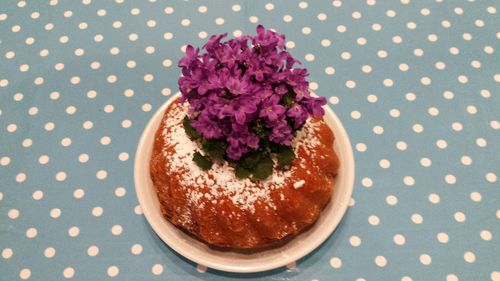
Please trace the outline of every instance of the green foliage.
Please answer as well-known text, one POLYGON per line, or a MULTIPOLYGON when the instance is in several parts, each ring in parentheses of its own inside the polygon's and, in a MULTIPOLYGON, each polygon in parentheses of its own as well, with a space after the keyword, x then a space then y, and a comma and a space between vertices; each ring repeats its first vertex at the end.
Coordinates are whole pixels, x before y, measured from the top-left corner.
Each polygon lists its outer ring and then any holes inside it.
POLYGON ((186 133, 191 140, 195 140, 201 137, 201 134, 191 125, 191 121, 187 115, 186 115, 183 120, 183 125, 186 133))
POLYGON ((210 169, 212 167, 213 163, 208 157, 204 156, 199 152, 195 152, 193 156, 193 160, 201 169, 205 171, 210 169))

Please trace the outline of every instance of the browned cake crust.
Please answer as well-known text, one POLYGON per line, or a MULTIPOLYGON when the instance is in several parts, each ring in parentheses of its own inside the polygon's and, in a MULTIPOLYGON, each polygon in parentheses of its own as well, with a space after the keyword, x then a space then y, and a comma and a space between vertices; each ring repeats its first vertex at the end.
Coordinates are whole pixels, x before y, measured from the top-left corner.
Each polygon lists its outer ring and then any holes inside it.
POLYGON ((235 177, 233 168, 226 163, 217 163, 207 172, 201 171, 192 161, 192 154, 199 148, 197 144, 188 139, 183 128, 182 121, 188 108, 174 101, 166 110, 161 124, 156 133, 150 165, 151 177, 156 188, 165 218, 173 224, 211 245, 230 248, 256 248, 272 245, 287 237, 297 235, 315 222, 323 209, 331 199, 335 177, 339 166, 339 161, 333 149, 334 135, 322 118, 310 118, 294 139, 293 145, 297 158, 287 171, 275 171, 269 179, 259 182, 253 182, 248 179, 240 180, 235 177))

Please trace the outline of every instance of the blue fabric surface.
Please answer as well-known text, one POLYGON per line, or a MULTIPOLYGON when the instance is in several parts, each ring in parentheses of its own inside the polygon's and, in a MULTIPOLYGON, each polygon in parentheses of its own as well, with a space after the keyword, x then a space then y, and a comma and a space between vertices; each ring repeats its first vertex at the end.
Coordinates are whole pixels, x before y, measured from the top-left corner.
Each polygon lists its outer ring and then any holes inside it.
POLYGON ((498 1, 280 1, 90 1, 1 1, 0 10, 0 280, 229 280, 233 279, 278 280, 448 280, 500 280, 500 193, 499 176, 500 58, 498 1), (136 146, 143 128, 156 109, 176 90, 179 71, 176 65, 185 44, 200 45, 212 34, 227 32, 231 35, 254 34, 257 23, 286 34, 290 52, 310 70, 311 87, 317 94, 326 96, 347 130, 355 149, 357 175, 351 205, 340 226, 322 246, 293 266, 257 274, 229 274, 199 267, 172 252, 152 231, 138 206, 133 183, 133 160, 136 146))

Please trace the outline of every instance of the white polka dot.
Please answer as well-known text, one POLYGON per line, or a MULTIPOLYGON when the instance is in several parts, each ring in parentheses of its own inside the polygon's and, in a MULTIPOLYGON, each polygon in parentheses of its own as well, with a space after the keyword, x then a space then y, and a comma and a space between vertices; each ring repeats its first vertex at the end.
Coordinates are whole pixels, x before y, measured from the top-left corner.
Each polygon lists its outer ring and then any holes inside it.
POLYGON ((431 84, 432 81, 431 80, 429 77, 422 77, 420 80, 421 84, 426 85, 426 86, 431 84))
POLYGON ((324 13, 319 13, 317 16, 318 20, 323 21, 327 19, 327 15, 324 13))
POLYGON ((104 37, 102 36, 104 35, 98 34, 94 36, 94 41, 99 42, 103 41, 104 37))
POLYGON ((97 11, 97 15, 100 16, 105 16, 106 14, 106 10, 104 9, 100 9, 97 11))
POLYGON ((460 83, 465 84, 469 81, 468 80, 467 76, 463 75, 459 75, 461 76, 457 76, 459 77, 457 78, 460 83))
POLYGON ((114 110, 114 106, 110 104, 106 105, 104 107, 104 112, 108 113, 112 113, 114 110))
POLYGON ((340 101, 338 97, 334 96, 332 96, 331 98, 330 96, 329 102, 335 105, 339 103, 340 101))
POLYGON ((152 105, 148 103, 144 103, 146 104, 143 104, 142 109, 144 112, 148 112, 152 110, 152 105))
POLYGON ((427 16, 431 13, 429 9, 425 8, 424 8, 420 10, 420 12, 423 16, 427 16))
POLYGON ((486 230, 482 230, 480 233, 481 240, 482 239, 486 241, 490 241, 492 238, 492 233, 490 231, 486 230))
POLYGON ((383 82, 384 86, 388 87, 392 87, 394 83, 392 79, 384 79, 383 82))
POLYGON ((325 73, 328 75, 333 75, 335 73, 335 69, 332 67, 330 66, 325 68, 325 73))
POLYGON ((430 255, 426 254, 421 254, 419 258, 421 264, 422 263, 424 265, 430 265, 432 263, 432 259, 430 255))
POLYGON ((363 143, 360 143, 356 144, 356 150, 360 152, 365 152, 367 148, 367 146, 363 143))
POLYGON ((84 163, 88 162, 89 158, 89 155, 84 153, 85 154, 80 154, 78 160, 79 158, 79 162, 84 163))
POLYGON ((373 181, 369 178, 363 178, 361 182, 364 187, 368 187, 369 188, 373 186, 373 181))
POLYGON ((159 275, 163 273, 164 269, 162 265, 160 264, 156 264, 154 265, 153 265, 151 270, 154 275, 159 275))
POLYGON ((377 56, 381 58, 386 58, 388 54, 387 53, 385 50, 380 50, 377 52, 377 56))
POLYGON ((446 64, 443 62, 439 61, 435 63, 435 65, 436 69, 440 70, 444 70, 446 68, 446 64))
POLYGON ((19 32, 21 29, 22 28, 18 25, 14 25, 13 27, 12 25, 11 31, 17 33, 15 32, 19 32))
POLYGON ((117 197, 121 197, 125 196, 126 192, 126 189, 122 187, 119 187, 115 189, 115 194, 117 197))
POLYGON ((149 82, 151 82, 154 78, 155 77, 151 74, 146 74, 144 77, 144 81, 149 82))
POLYGON ((347 86, 345 87, 352 89, 356 87, 356 82, 351 80, 347 80, 349 81, 346 81, 345 85, 347 86))
POLYGON ((466 219, 466 217, 464 213, 462 212, 456 212, 454 215, 455 220, 458 222, 464 222, 466 219))
POLYGON ((470 195, 471 200, 475 202, 480 202, 482 199, 482 197, 480 193, 478 192, 471 192, 470 195))
POLYGON ((100 68, 100 63, 98 62, 92 62, 90 65, 91 68, 95 70, 100 68))
POLYGON ((120 153, 118 158, 119 158, 120 161, 125 161, 129 159, 129 154, 125 152, 121 152, 123 153, 120 153))
POLYGON ((342 267, 342 261, 341 259, 337 257, 334 257, 330 259, 330 265, 332 268, 336 268, 337 269, 342 267))
POLYGON ((446 281, 459 281, 458 277, 456 275, 452 274, 448 274, 446 277, 446 281))
POLYGON ((351 118, 356 119, 356 120, 361 118, 361 113, 358 111, 352 111, 350 115, 351 115, 351 118))
POLYGON ((220 17, 216 19, 215 22, 217 25, 223 25, 225 21, 223 18, 220 17))
MULTIPOLYGON (((362 68, 361 68, 364 73, 370 73, 372 71, 372 67, 369 65, 363 65, 362 68)), ((355 87, 355 84, 354 85, 355 87)))
POLYGON ((314 55, 309 53, 310 54, 306 54, 305 56, 305 60, 310 62, 313 61, 314 61, 315 57, 314 55))
MULTIPOLYGON (((234 30, 233 32, 233 36, 236 37, 238 37, 242 36, 242 31, 240 30, 234 30)), ((205 38, 207 37, 206 35, 205 38)))
POLYGON ((362 46, 366 44, 367 42, 367 40, 363 37, 358 37, 356 43, 357 41, 357 44, 362 46))
POLYGON ((413 93, 407 93, 406 92, 405 97, 408 101, 415 101, 416 99, 416 95, 413 93))
POLYGON ((286 22, 291 22, 293 19, 294 18, 290 15, 287 15, 283 16, 283 21, 286 22))
POLYGON ((110 277, 116 277, 119 273, 119 268, 117 266, 113 265, 111 266, 109 266, 107 270, 107 275, 110 277))
POLYGON ((138 215, 142 215, 143 213, 143 211, 140 205, 137 205, 134 209, 134 213, 138 215))
POLYGON ((65 180, 67 176, 68 175, 64 172, 58 172, 55 177, 57 181, 61 181, 60 182, 65 180))
POLYGON ((426 167, 430 167, 432 164, 432 160, 430 158, 424 157, 420 159, 420 162, 421 166, 426 167))
POLYGON ((56 252, 56 251, 53 247, 49 247, 44 250, 44 256, 48 258, 51 258, 55 256, 56 252))
POLYGON ((399 69, 404 72, 409 70, 409 68, 408 64, 404 63, 403 63, 399 65, 399 69))
POLYGON ((394 234, 393 240, 396 245, 400 245, 400 246, 405 244, 406 240, 404 236, 400 234, 396 234, 395 236, 394 234))
POLYGON ((453 92, 449 91, 445 91, 444 93, 443 91, 443 97, 446 99, 450 100, 454 98, 454 96, 453 92))
MULTIPOLYGON (((197 264, 196 271, 197 269, 197 272, 201 273, 205 273, 207 271, 207 267, 201 264, 197 264)), ((287 266, 288 268, 288 265, 287 266)))
POLYGON ((458 55, 460 51, 459 50, 459 49, 455 47, 451 47, 449 50, 452 55, 458 55))
MULTIPOLYGON (((346 26, 342 25, 338 25, 340 26, 336 26, 338 27, 336 28, 339 33, 343 33, 346 32, 347 29, 346 26)), ((321 15, 323 14, 319 14, 318 17, 319 20, 320 16, 321 15)), ((325 18, 326 20, 326 16, 325 14, 325 18)))
POLYGON ((423 217, 419 214, 412 214, 411 217, 412 222, 416 224, 421 224, 423 221, 423 217))
POLYGON ((432 34, 428 35, 427 39, 431 42, 436 42, 438 40, 438 36, 435 34, 432 34))
POLYGON ((43 165, 48 163, 50 159, 49 156, 45 155, 43 155, 39 157, 38 162, 43 165))
POLYGON ((249 19, 250 22, 253 23, 257 23, 258 21, 258 17, 254 16, 250 16, 249 19))
POLYGON ((8 51, 5 55, 5 56, 7 59, 11 59, 15 57, 15 52, 11 51, 8 51))
POLYGON ((44 129, 47 131, 51 131, 55 128, 55 124, 52 122, 48 122, 44 125, 44 129))
POLYGON ((128 120, 123 120, 122 123, 122 127, 125 128, 130 128, 131 125, 132 127, 132 121, 128 120))
POLYGON ((165 13, 168 14, 172 14, 174 11, 175 10, 171 7, 166 7, 164 10, 165 13))
POLYGON ((386 169, 390 167, 391 166, 390 161, 386 159, 383 159, 379 161, 379 166, 382 168, 386 169))
POLYGON ((32 140, 28 138, 24 140, 23 139, 22 146, 25 147, 26 147, 26 148, 31 146, 32 144, 32 140))
POLYGON ((66 267, 68 268, 65 268, 63 272, 63 276, 68 279, 73 278, 75 274, 75 270, 71 267, 66 267))
POLYGON ((143 247, 139 244, 134 244, 131 248, 131 250, 132 254, 137 255, 141 254, 143 249, 143 247))
POLYGON ((462 124, 458 122, 454 122, 453 124, 452 122, 452 129, 455 131, 462 131, 463 127, 463 125, 462 124))
POLYGON ((15 124, 9 124, 7 127, 7 131, 11 133, 15 132, 17 129, 17 125, 15 124))
POLYGON ((420 124, 415 124, 412 126, 412 130, 416 133, 422 133, 424 131, 424 127, 420 124))
POLYGON ((445 176, 445 182, 449 184, 455 184, 456 182, 456 177, 453 175, 449 174, 445 176))
POLYGON ((474 253, 469 251, 464 253, 464 260, 468 263, 474 263, 476 259, 476 257, 474 253))
POLYGON ((310 82, 309 84, 309 88, 312 90, 317 90, 319 86, 318 83, 314 82, 310 82))
POLYGON ((169 32, 165 32, 163 36, 165 40, 171 40, 173 38, 173 34, 169 32))
POLYGON ((266 4, 265 5, 265 9, 269 11, 274 9, 274 4, 272 3, 268 3, 266 4))
POLYGON ((10 219, 17 219, 19 217, 20 213, 17 209, 11 209, 7 214, 10 219))
POLYGON ((342 5, 342 1, 338 0, 334 0, 332 3, 333 6, 338 8, 339 7, 343 6, 342 5))
POLYGON ((13 256, 13 252, 12 249, 8 248, 6 248, 2 250, 2 254, 1 254, 4 259, 9 259, 13 256))
POLYGON ((68 106, 66 109, 66 113, 70 115, 74 115, 72 114, 76 113, 77 110, 75 106, 68 106))
POLYGON ((107 136, 105 136, 100 139, 100 143, 103 145, 109 145, 111 142, 111 138, 107 136))
POLYGON ((306 34, 306 35, 311 33, 311 28, 309 27, 303 27, 302 29, 302 33, 305 34, 306 34))
POLYGON ((472 164, 472 159, 468 156, 462 156, 461 158, 461 162, 463 165, 467 165, 467 166, 472 164))
POLYGON ((373 225, 374 226, 378 225, 380 222, 380 221, 379 217, 375 216, 376 215, 372 215, 368 217, 368 220, 369 224, 373 225))
POLYGON ((500 129, 500 122, 496 120, 492 120, 491 122, 490 120, 490 127, 496 130, 500 129))
POLYGON ((361 240, 357 235, 356 237, 355 235, 350 237, 349 242, 353 247, 357 247, 361 245, 361 240))
POLYGON ((387 204, 393 206, 397 204, 398 203, 398 199, 397 197, 393 195, 390 195, 386 197, 386 200, 387 204))
POLYGON ((139 34, 134 33, 130 33, 128 37, 130 41, 135 41, 139 38, 138 35, 139 34))
POLYGON ((397 149, 403 151, 407 149, 407 143, 403 141, 398 141, 396 144, 397 149))
POLYGON ((368 102, 373 103, 377 102, 378 98, 376 95, 371 94, 367 96, 367 100, 368 102))
POLYGON ((232 10, 235 12, 239 12, 241 10, 241 6, 237 4, 236 4, 232 6, 232 10))
POLYGON ((94 127, 94 123, 91 122, 93 121, 86 121, 84 122, 83 123, 83 127, 85 130, 89 130, 93 128, 91 127, 94 127))
POLYGON ((454 10, 454 12, 458 15, 462 15, 463 13, 463 9, 460 7, 456 7, 454 10))
POLYGON ((151 28, 155 27, 157 23, 156 22, 155 20, 148 20, 147 23, 146 23, 149 28, 151 28))
POLYGON ((99 170, 96 174, 96 178, 100 180, 103 180, 107 178, 107 171, 103 170, 99 170))
POLYGON ((378 135, 380 135, 384 133, 384 128, 381 126, 377 125, 373 127, 373 132, 378 135))
POLYGON ((349 60, 351 58, 351 54, 348 52, 342 52, 341 54, 341 58, 344 60, 349 60))
POLYGON ((19 273, 19 277, 24 280, 26 280, 30 278, 31 277, 31 273, 30 269, 26 268, 23 268, 19 273))
POLYGON ((24 173, 18 173, 16 176, 16 182, 21 183, 25 181, 27 177, 28 176, 24 173))
POLYGON ((383 256, 376 256, 374 262, 375 260, 375 264, 379 267, 385 267, 387 264, 387 259, 383 256))
POLYGON ((11 161, 10 157, 6 156, 4 156, 0 158, 0 164, 1 166, 5 166, 9 165, 11 161))
POLYGON ((398 44, 402 43, 403 40, 401 36, 393 36, 392 38, 392 42, 396 44, 398 44))
POLYGON ((76 189, 73 193, 74 198, 79 199, 83 198, 85 194, 85 191, 83 189, 79 188, 80 189, 76 189))
POLYGON ((382 28, 382 26, 380 24, 376 23, 371 26, 372 30, 376 31, 380 31, 382 28))
POLYGON ((72 227, 68 230, 68 235, 71 237, 77 237, 79 234, 80 233, 80 229, 78 227, 74 226, 72 227))
POLYGON ((471 61, 471 65, 473 68, 477 68, 476 69, 481 67, 481 62, 477 61, 478 60, 475 60, 471 61))
POLYGON ((428 197, 429 202, 433 203, 434 204, 438 204, 440 201, 440 196, 434 193, 431 193, 428 197))
POLYGON ((34 192, 33 192, 32 196, 34 200, 38 200, 37 201, 42 199, 44 195, 43 192, 44 191, 38 190, 34 192))
POLYGON ((308 3, 303 1, 298 4, 299 8, 304 9, 306 9, 308 7, 308 3))
POLYGON ((96 217, 100 217, 103 213, 103 208, 98 206, 99 207, 94 207, 92 210, 92 215, 96 217))
POLYGON ((491 183, 495 183, 497 180, 497 178, 496 174, 495 174, 491 172, 490 172, 486 174, 485 177, 487 181, 491 183))
POLYGON ((437 234, 437 238, 439 242, 445 244, 446 242, 447 244, 449 240, 449 236, 445 233, 443 232, 441 232, 437 234))
POLYGON ((55 218, 59 218, 61 214, 61 210, 59 208, 55 208, 50 211, 50 216, 55 219, 55 218))
POLYGON ((295 43, 293 41, 289 41, 286 43, 286 47, 290 49, 291 49, 295 47, 295 43))
POLYGON ((114 225, 111 229, 111 233, 116 236, 121 234, 123 230, 122 226, 120 225, 114 225))

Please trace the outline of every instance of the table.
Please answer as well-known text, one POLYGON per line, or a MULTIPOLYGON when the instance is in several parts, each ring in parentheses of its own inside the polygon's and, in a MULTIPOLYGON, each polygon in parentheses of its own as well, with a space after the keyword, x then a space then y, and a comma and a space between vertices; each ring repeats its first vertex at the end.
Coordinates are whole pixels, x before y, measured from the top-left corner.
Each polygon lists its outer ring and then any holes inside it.
POLYGON ((2 280, 217 280, 247 279, 254 280, 448 280, 500 280, 500 227, 499 142, 500 22, 495 1, 374 1, 169 1, 90 1, 3 1, 0 6, 0 275, 2 280), (175 254, 154 234, 143 216, 135 195, 133 180, 134 153, 142 129, 155 111, 176 89, 180 71, 176 66, 186 44, 202 45, 211 34, 227 32, 231 35, 254 34, 257 23, 287 35, 287 47, 310 71, 310 88, 318 94, 325 96, 347 129, 354 147, 356 162, 356 180, 350 208, 337 230, 319 249, 288 267, 263 273, 244 275, 219 272, 194 264, 175 254))

